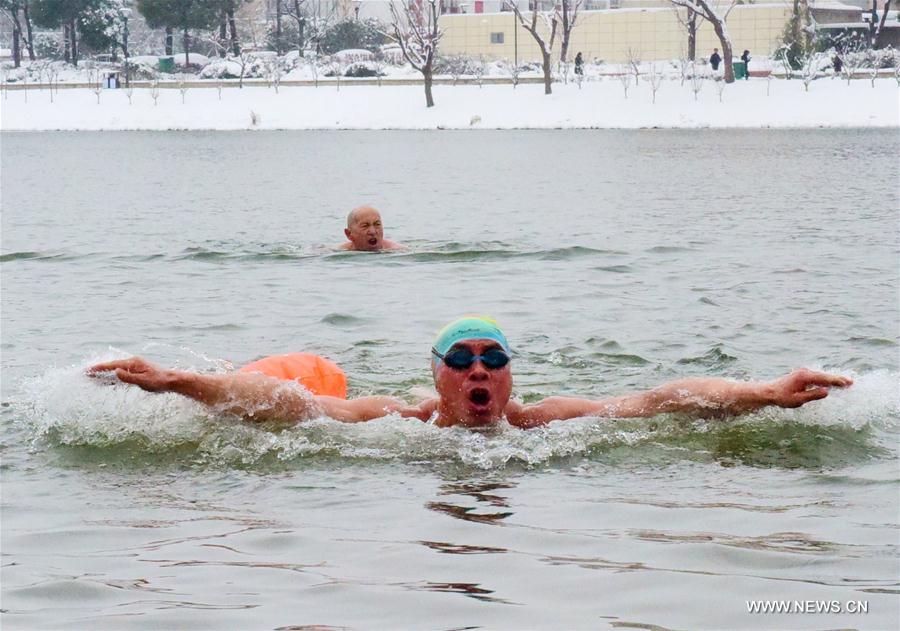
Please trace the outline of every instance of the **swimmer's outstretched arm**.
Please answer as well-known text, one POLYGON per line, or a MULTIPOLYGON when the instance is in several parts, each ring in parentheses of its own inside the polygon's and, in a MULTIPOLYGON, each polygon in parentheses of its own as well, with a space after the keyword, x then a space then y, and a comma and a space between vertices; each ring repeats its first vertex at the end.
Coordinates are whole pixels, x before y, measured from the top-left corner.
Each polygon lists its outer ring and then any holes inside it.
POLYGON ((137 357, 94 365, 87 370, 89 376, 104 372, 114 372, 117 378, 124 383, 133 384, 149 392, 172 392, 191 398, 224 413, 235 414, 247 420, 260 421, 278 420, 283 421, 298 421, 318 416, 322 411, 313 397, 274 378, 257 373, 203 374, 163 368, 137 357))
POLYGON ((798 369, 785 376, 769 382, 738 382, 716 378, 697 378, 672 381, 646 392, 599 400, 592 400, 562 397, 552 397, 529 406, 523 406, 518 412, 522 426, 537 426, 553 421, 588 416, 620 418, 649 417, 664 413, 686 413, 699 418, 734 416, 769 406, 788 408, 800 407, 806 403, 827 397, 830 387, 848 387, 853 383, 851 378, 805 369, 798 369))
POLYGON ((325 396, 312 396, 283 381, 257 373, 202 374, 163 368, 137 357, 94 365, 86 371, 90 375, 113 371, 121 382, 137 385, 148 392, 170 392, 180 394, 203 403, 217 411, 237 415, 248 421, 262 422, 267 421, 298 422, 323 415, 345 422, 360 422, 382 417, 392 412, 400 412, 407 416, 420 416, 415 408, 410 408, 402 401, 388 397, 374 396, 348 400, 325 396))

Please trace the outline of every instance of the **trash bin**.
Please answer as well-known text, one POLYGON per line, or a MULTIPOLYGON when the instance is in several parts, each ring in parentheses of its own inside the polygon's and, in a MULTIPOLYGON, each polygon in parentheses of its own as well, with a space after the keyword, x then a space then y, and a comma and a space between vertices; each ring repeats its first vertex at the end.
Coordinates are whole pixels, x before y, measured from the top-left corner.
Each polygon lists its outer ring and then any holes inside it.
POLYGON ((114 72, 109 72, 106 76, 105 87, 108 89, 117 89, 119 86, 118 73, 114 72))
POLYGON ((174 56, 165 56, 163 57, 159 57, 158 64, 160 72, 167 73, 173 73, 175 70, 174 56))
POLYGON ((734 62, 733 65, 734 75, 736 80, 744 79, 747 75, 747 64, 742 61, 734 62))

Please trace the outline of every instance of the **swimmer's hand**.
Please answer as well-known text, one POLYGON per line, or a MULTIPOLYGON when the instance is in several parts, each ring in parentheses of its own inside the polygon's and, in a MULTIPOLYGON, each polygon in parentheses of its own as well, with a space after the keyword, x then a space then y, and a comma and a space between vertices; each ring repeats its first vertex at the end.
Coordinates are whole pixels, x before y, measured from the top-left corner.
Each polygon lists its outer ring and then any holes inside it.
POLYGON ((114 372, 117 379, 122 382, 135 385, 149 392, 162 392, 171 390, 172 380, 172 371, 166 370, 139 357, 132 358, 102 363, 89 367, 86 372, 88 376, 105 379, 104 373, 114 372))
POLYGON ((203 374, 185 371, 165 369, 138 357, 97 364, 87 369, 87 374, 93 376, 98 374, 114 372, 117 379, 124 383, 133 384, 149 392, 169 392, 179 394, 209 406, 213 411, 241 417, 249 421, 261 422, 267 421, 295 422, 321 415, 322 409, 313 397, 301 387, 258 373, 203 374))
POLYGON ((829 388, 834 387, 844 388, 852 385, 853 380, 848 377, 810 370, 802 367, 785 376, 766 384, 769 391, 766 396, 771 400, 769 404, 785 408, 797 408, 811 401, 825 398, 829 392, 829 388))

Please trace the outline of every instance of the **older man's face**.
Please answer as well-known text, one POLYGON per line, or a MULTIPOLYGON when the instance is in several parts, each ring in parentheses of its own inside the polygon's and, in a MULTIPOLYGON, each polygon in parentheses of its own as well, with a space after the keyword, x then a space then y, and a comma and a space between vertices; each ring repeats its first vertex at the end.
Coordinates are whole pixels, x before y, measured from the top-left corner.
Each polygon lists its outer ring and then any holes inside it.
POLYGON ((383 248, 384 233, 381 218, 379 212, 372 208, 364 208, 356 212, 351 223, 345 230, 345 235, 352 242, 354 250, 369 251, 377 251, 383 248))
MULTIPOLYGON (((436 388, 441 398, 441 410, 450 414, 459 422, 468 426, 486 425, 501 418, 511 395, 512 385, 512 375, 509 362, 501 368, 489 369, 479 360, 467 368, 457 369, 440 362, 435 369, 434 374, 436 388)), ((491 349, 503 349, 495 340, 467 340, 456 343, 450 350, 463 348, 478 356, 491 349)))

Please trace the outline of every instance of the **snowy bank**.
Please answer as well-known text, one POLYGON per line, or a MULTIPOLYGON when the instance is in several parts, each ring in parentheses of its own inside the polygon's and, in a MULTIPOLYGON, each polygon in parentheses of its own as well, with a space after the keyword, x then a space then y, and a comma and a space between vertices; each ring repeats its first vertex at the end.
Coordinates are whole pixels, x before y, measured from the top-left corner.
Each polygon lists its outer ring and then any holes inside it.
POLYGON ((653 128, 735 128, 900 127, 900 88, 894 79, 856 80, 821 79, 811 83, 807 91, 802 81, 753 79, 722 86, 707 79, 696 96, 689 81, 665 80, 659 88, 655 104, 648 80, 628 89, 626 99, 622 83, 616 79, 553 85, 553 94, 545 97, 542 85, 456 85, 434 86, 436 108, 425 108, 422 85, 382 86, 323 83, 318 87, 283 87, 278 91, 264 87, 189 88, 183 95, 178 89, 160 89, 155 105, 149 88, 134 88, 130 104, 126 89, 103 90, 99 96, 89 89, 65 89, 54 92, 52 102, 49 89, 7 90, 0 101, 0 128, 5 131, 46 130, 199 130, 286 129, 392 129, 653 128))

